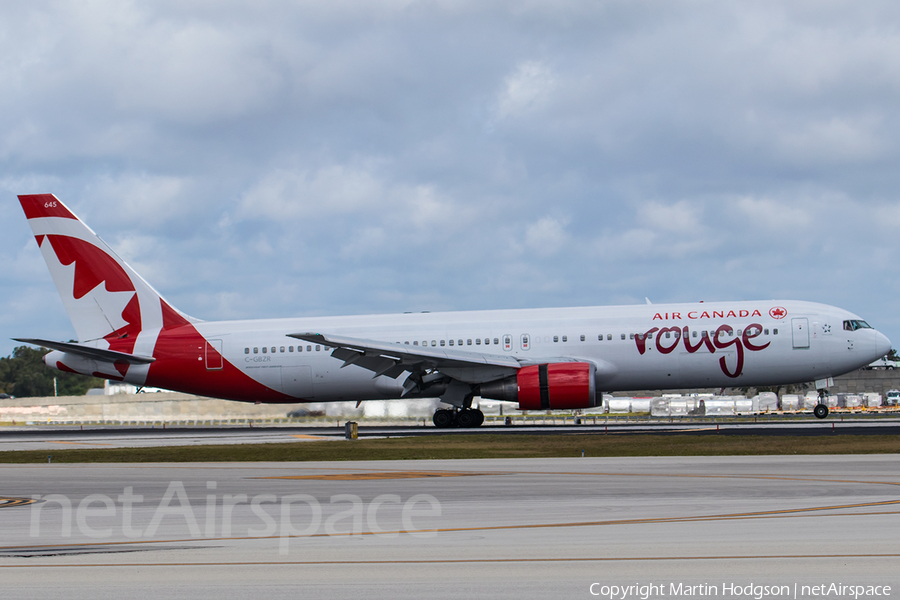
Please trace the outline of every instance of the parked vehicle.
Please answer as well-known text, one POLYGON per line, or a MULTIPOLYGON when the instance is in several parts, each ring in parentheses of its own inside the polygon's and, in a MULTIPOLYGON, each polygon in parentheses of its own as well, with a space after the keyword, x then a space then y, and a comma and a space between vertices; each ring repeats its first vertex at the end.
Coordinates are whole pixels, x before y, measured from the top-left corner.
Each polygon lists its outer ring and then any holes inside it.
POLYGON ((865 369, 880 369, 893 370, 900 367, 900 362, 894 361, 889 359, 885 356, 869 364, 865 369))
POLYGON ((900 405, 900 390, 888 390, 885 401, 885 405, 890 406, 895 406, 900 405))

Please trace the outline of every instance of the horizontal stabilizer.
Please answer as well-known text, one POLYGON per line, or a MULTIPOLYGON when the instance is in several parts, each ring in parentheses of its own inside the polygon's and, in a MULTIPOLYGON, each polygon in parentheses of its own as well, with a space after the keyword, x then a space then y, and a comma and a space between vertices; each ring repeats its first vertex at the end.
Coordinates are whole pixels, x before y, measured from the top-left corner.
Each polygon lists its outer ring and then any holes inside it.
POLYGON ((118 362, 124 362, 130 364, 148 364, 157 360, 153 357, 129 354, 106 349, 95 348, 79 344, 38 339, 26 339, 12 338, 16 341, 49 348, 71 354, 82 356, 90 359, 113 363, 118 362))

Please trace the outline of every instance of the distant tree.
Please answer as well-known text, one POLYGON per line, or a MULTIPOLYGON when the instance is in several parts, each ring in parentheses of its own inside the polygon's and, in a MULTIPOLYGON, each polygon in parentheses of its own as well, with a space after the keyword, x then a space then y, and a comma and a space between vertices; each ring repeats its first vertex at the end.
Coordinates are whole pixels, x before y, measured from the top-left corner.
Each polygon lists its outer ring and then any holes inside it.
POLYGON ((0 390, 13 396, 20 397, 53 396, 54 392, 53 379, 57 379, 57 394, 61 396, 74 395, 84 395, 91 388, 103 386, 103 380, 72 373, 61 372, 46 366, 43 362, 43 356, 50 351, 44 348, 37 349, 26 346, 15 347, 11 356, 0 358, 0 390))
POLYGON ((892 348, 888 354, 887 356, 889 360, 896 361, 900 361, 900 354, 899 356, 897 350, 892 348))

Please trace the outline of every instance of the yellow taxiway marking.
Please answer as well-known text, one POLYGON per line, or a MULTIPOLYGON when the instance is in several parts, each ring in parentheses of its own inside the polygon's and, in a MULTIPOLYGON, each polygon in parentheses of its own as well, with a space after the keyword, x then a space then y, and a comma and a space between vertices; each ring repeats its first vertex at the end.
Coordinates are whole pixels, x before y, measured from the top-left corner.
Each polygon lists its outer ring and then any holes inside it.
POLYGON ((462 472, 440 471, 390 471, 384 472, 339 473, 335 474, 277 476, 253 477, 255 479, 314 480, 345 481, 403 479, 447 477, 481 476, 486 475, 501 475, 507 473, 487 472, 462 472))
POLYGON ((534 471, 528 472, 523 471, 519 472, 510 472, 510 474, 551 475, 568 475, 614 477, 618 476, 625 477, 645 477, 660 478, 664 477, 681 478, 726 479, 757 479, 766 480, 812 482, 841 483, 900 486, 900 482, 890 481, 851 480, 822 477, 796 476, 763 474, 748 474, 744 475, 726 474, 660 473, 596 472, 561 472, 534 471))
POLYGON ((8 497, 0 497, 0 508, 12 507, 19 506, 23 506, 35 503, 37 500, 30 498, 8 497))
POLYGON ((76 563, 0 565, 0 569, 90 567, 97 568, 192 567, 245 566, 294 566, 351 565, 380 565, 395 564, 416 565, 482 563, 557 563, 570 562, 695 561, 793 559, 842 559, 898 558, 900 554, 894 553, 882 554, 783 554, 761 555, 695 556, 604 557, 551 557, 529 558, 507 558, 487 557, 458 559, 364 560, 281 561, 243 561, 156 563, 76 563))
POLYGON ((439 477, 450 477, 492 475, 554 475, 596 477, 640 477, 657 478, 661 477, 715 479, 740 479, 786 481, 840 483, 899 486, 900 482, 892 481, 851 480, 823 477, 787 476, 764 474, 748 474, 744 475, 724 474, 655 473, 601 472, 525 471, 505 471, 501 472, 489 471, 474 472, 466 471, 367 471, 359 470, 359 472, 333 473, 327 474, 269 476, 253 477, 253 479, 321 480, 347 481, 362 480, 401 479, 439 477))
POLYGON ((101 446, 112 446, 113 444, 100 443, 88 442, 81 442, 61 441, 57 441, 51 440, 48 442, 53 443, 71 445, 78 445, 101 446))
MULTIPOLYGON (((382 535, 456 533, 464 532, 604 526, 702 522, 707 521, 774 518, 845 517, 899 515, 899 511, 855 512, 831 514, 812 514, 820 511, 898 505, 900 500, 887 501, 740 513, 675 517, 656 517, 574 522, 497 525, 388 531, 371 531, 332 533, 318 533, 294 535, 244 536, 147 540, 129 540, 100 543, 95 542, 18 546, 0 546, 0 552, 7 555, 16 552, 34 552, 44 548, 64 548, 132 546, 183 543, 202 543, 232 541, 263 540, 333 537, 376 536, 382 535)), ((900 556, 894 554, 870 555, 871 556, 900 556)), ((845 555, 820 555, 842 558, 845 555)), ((745 558, 765 558, 758 556, 750 556, 745 558)), ((724 558, 720 556, 706 558, 724 558)))

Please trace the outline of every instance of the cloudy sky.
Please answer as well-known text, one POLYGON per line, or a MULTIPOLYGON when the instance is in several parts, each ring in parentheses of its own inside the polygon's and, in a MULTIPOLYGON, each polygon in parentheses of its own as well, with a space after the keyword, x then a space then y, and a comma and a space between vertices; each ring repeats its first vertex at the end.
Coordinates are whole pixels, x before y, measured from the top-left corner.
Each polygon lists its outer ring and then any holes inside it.
POLYGON ((101 1, 3 3, 0 14, 0 353, 8 356, 20 336, 69 339, 75 336, 14 195, 54 192, 183 312, 206 319, 533 307, 753 299, 805 299, 834 304, 858 313, 900 345, 900 268, 900 4, 888 1, 521 1, 160 1, 149 3, 101 1))

